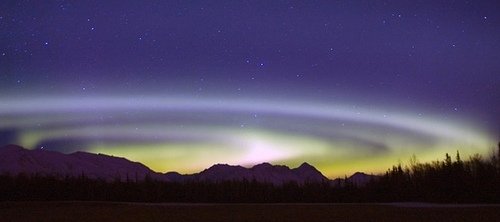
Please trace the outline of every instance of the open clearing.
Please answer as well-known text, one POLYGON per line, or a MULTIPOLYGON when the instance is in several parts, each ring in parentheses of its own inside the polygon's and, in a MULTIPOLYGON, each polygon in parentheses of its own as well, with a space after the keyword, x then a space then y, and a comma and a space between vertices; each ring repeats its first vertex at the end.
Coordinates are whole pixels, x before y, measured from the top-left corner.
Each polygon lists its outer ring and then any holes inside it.
POLYGON ((73 222, 84 221, 500 221, 500 205, 446 205, 424 204, 181 204, 118 203, 110 202, 0 202, 0 221, 69 221, 73 222))

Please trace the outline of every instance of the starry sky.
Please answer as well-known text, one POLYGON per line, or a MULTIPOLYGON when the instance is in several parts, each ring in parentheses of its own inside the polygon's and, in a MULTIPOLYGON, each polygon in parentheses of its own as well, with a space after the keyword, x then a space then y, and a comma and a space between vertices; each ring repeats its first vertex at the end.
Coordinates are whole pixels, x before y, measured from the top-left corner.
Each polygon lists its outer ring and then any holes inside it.
POLYGON ((0 144, 16 143, 31 149, 55 150, 67 153, 84 151, 121 156, 141 162, 158 172, 175 171, 192 174, 219 162, 249 166, 263 162, 296 166, 303 162, 309 162, 331 178, 359 171, 374 173, 382 172, 400 160, 404 162, 414 153, 421 162, 442 159, 445 153, 461 152, 462 156, 478 153, 488 155, 500 138, 500 4, 496 1, 96 1, 8 1, 0 1, 0 144))

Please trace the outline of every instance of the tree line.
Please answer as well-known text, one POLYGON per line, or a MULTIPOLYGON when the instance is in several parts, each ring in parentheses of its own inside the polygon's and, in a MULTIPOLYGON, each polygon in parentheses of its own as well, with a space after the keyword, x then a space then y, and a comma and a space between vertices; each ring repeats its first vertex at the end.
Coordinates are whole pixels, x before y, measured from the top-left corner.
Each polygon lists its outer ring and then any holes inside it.
POLYGON ((377 181, 372 181, 365 189, 369 194, 368 198, 375 199, 382 202, 399 201, 420 201, 443 202, 454 202, 458 203, 471 202, 494 203, 500 202, 500 143, 499 146, 499 151, 484 159, 481 155, 476 154, 471 156, 466 160, 462 160, 458 151, 453 159, 447 152, 442 160, 429 163, 419 163, 414 155, 411 159, 408 165, 404 167, 400 164, 394 166, 390 169, 377 181))
POLYGON ((486 158, 476 154, 463 161, 458 151, 453 157, 446 153, 442 160, 425 163, 419 163, 414 155, 407 165, 397 164, 375 179, 361 186, 348 182, 340 184, 327 182, 321 183, 308 183, 301 185, 292 182, 279 186, 268 183, 262 183, 252 180, 213 182, 204 181, 168 182, 154 180, 147 176, 143 181, 119 180, 112 182, 87 178, 84 174, 78 177, 70 177, 60 178, 52 176, 30 175, 20 174, 15 176, 5 175, 0 175, 0 201, 28 201, 35 200, 40 201, 61 200, 102 201, 150 202, 204 202, 237 203, 320 202, 403 202, 408 201, 454 203, 500 203, 500 143, 498 152, 486 158))

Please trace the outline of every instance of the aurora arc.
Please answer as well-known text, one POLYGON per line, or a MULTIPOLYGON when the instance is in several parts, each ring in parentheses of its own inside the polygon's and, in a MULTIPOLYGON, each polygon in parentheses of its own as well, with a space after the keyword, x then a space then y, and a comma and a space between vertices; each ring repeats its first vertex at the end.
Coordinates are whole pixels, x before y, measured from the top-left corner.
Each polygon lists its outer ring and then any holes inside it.
POLYGON ((3 104, 0 108, 0 129, 14 130, 18 135, 15 142, 33 149, 51 149, 67 152, 82 150, 119 156, 141 162, 158 172, 175 171, 183 173, 194 173, 217 163, 239 164, 247 166, 264 162, 294 166, 307 161, 331 178, 346 175, 358 171, 381 173, 399 160, 407 160, 413 153, 422 161, 436 160, 446 153, 453 153, 459 150, 464 156, 476 153, 487 154, 490 145, 494 143, 492 137, 478 127, 465 122, 447 120, 431 115, 423 116, 413 113, 399 113, 390 108, 369 109, 344 103, 319 103, 298 101, 251 99, 141 96, 131 97, 109 97, 102 96, 86 98, 60 97, 49 97, 17 99, 2 99, 3 104))

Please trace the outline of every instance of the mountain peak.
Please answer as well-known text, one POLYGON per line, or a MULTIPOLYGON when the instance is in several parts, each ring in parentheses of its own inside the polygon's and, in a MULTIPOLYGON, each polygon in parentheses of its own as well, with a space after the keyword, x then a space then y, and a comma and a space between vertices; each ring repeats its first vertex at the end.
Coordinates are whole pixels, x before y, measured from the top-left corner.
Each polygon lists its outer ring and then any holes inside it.
POLYGON ((272 168, 273 166, 273 165, 267 162, 264 162, 253 166, 252 168, 272 168))
POLYGON ((355 172, 354 174, 350 176, 347 180, 358 186, 362 186, 365 185, 372 180, 376 179, 377 177, 378 176, 371 175, 361 172, 355 172))
POLYGON ((350 177, 361 176, 365 176, 369 175, 363 172, 355 172, 355 173, 350 176, 350 177))
POLYGON ((92 179, 103 179, 108 181, 123 180, 133 176, 135 180, 143 180, 148 175, 154 178, 160 179, 164 179, 162 174, 156 173, 145 166, 139 163, 116 157, 83 152, 77 152, 70 154, 65 154, 55 151, 37 149, 33 150, 25 149, 16 145, 9 145, 0 148, 0 173, 8 173, 14 175, 22 173, 27 174, 50 175, 60 177, 77 177, 83 174, 92 179))
POLYGON ((291 169, 287 166, 285 165, 274 165, 267 162, 263 162, 263 163, 255 165, 249 169, 258 170, 258 171, 263 170, 280 170, 284 171, 289 170, 291 169))
POLYGON ((316 168, 306 162, 302 163, 298 168, 299 169, 312 169, 316 170, 316 168))
MULTIPOLYGON (((209 168, 197 174, 183 176, 188 180, 190 179, 199 180, 218 181, 249 180, 247 181, 255 180, 259 182, 270 183, 277 185, 281 185, 290 182, 295 182, 299 184, 303 184, 307 182, 321 182, 328 181, 328 178, 324 177, 316 168, 306 163, 302 164, 301 168, 291 169, 287 166, 283 165, 273 165, 265 161, 264 163, 258 164, 250 168, 246 168, 241 166, 233 166, 225 164, 216 164, 209 168)), ((178 175, 169 175, 169 178, 174 178, 173 181, 182 181, 182 176, 178 178, 178 175)))
POLYGON ((298 168, 291 169, 287 166, 283 165, 273 165, 267 162, 261 163, 249 168, 237 165, 220 164, 216 164, 198 173, 190 175, 182 175, 175 172, 171 172, 164 174, 157 173, 140 163, 131 161, 121 157, 116 157, 104 154, 98 154, 83 152, 76 152, 69 154, 60 153, 56 151, 42 150, 31 150, 15 145, 8 145, 0 148, 0 172, 9 172, 13 174, 25 173, 30 174, 52 175, 65 176, 79 176, 83 174, 90 178, 96 178, 108 180, 142 180, 148 175, 155 179, 179 182, 193 180, 201 181, 205 180, 210 181, 240 181, 244 180, 271 183, 275 185, 282 185, 289 182, 294 182, 298 184, 303 184, 313 182, 323 182, 329 180, 313 166, 305 162, 301 164, 298 168))
POLYGON ((215 174, 222 173, 232 173, 237 172, 242 169, 246 169, 243 167, 238 165, 220 164, 221 163, 213 165, 207 169, 206 169, 201 172, 212 173, 212 174, 215 173, 215 174))
POLYGON ((304 162, 297 168, 293 169, 294 173, 305 180, 305 181, 312 182, 321 182, 328 181, 328 178, 326 177, 318 170, 313 166, 305 162, 304 162))
POLYGON ((210 167, 207 169, 206 170, 224 169, 235 168, 238 166, 233 166, 228 164, 224 164, 218 163, 219 164, 215 164, 210 167))

